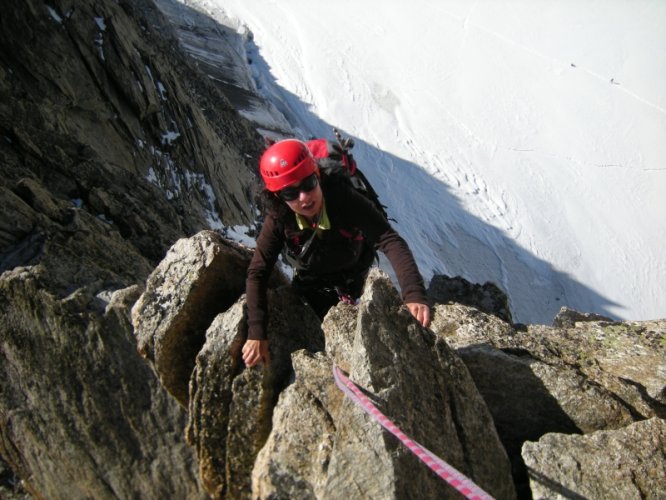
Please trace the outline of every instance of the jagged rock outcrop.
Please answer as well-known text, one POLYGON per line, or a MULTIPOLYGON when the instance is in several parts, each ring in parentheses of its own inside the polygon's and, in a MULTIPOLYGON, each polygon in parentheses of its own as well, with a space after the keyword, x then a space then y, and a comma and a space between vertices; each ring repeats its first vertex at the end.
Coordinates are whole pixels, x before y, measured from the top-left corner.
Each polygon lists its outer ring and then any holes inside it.
MULTIPOLYGON (((159 265, 148 278, 145 291, 133 308, 132 315, 139 352, 153 363, 165 388, 185 407, 189 406, 188 385, 190 376, 195 365, 195 358, 205 342, 205 332, 217 314, 228 309, 245 290, 245 270, 249 264, 251 252, 246 248, 223 239, 214 231, 204 231, 190 238, 185 238, 176 242, 159 265)), ((285 284, 285 278, 275 273, 273 282, 285 284)))
MULTIPOLYGON (((419 327, 406 312, 388 278, 374 271, 358 308, 340 305, 329 313, 322 326, 278 278, 270 290, 272 344, 270 369, 245 370, 239 356, 246 328, 243 297, 213 320, 195 361, 190 362, 188 442, 196 448, 201 476, 208 492, 215 497, 305 497, 328 498, 367 496, 392 497, 445 497, 452 494, 404 449, 341 395, 330 376, 333 364, 343 367, 407 433, 465 472, 500 499, 515 495, 497 468, 506 458, 496 445, 495 428, 511 460, 519 497, 530 498, 536 476, 546 485, 568 484, 566 478, 553 477, 558 468, 541 470, 524 464, 538 452, 523 460, 520 449, 538 449, 540 454, 552 453, 553 436, 586 438, 600 432, 623 432, 645 418, 662 414, 664 355, 664 322, 608 323, 588 315, 563 310, 563 317, 581 319, 568 328, 533 326, 518 328, 504 320, 507 303, 496 287, 467 285, 461 293, 460 280, 437 277, 432 333, 419 327), (440 290, 457 290, 456 295, 462 304, 440 290)), ((228 252, 227 243, 208 232, 178 243, 152 275, 142 300, 143 310, 162 308, 161 328, 145 314, 135 315, 136 334, 159 343, 160 332, 179 322, 180 310, 196 308, 189 291, 201 283, 225 282, 233 271, 202 265, 210 255, 228 252), (178 276, 187 277, 187 285, 177 292, 178 276)), ((638 455, 627 458, 626 469, 639 477, 655 467, 638 455)), ((187 327, 171 340, 187 344, 187 327)), ((593 491, 596 479, 591 471, 583 479, 593 491)), ((226 259, 226 265, 243 267, 247 261, 226 259)), ((644 480, 643 494, 658 483, 644 480)), ((184 386, 187 369, 179 375, 184 386)))
POLYGON ((271 429, 271 418, 278 397, 293 375, 291 353, 303 348, 315 353, 324 349, 324 337, 317 316, 286 288, 282 287, 269 293, 271 319, 268 326, 272 334, 270 349, 271 363, 267 369, 245 370, 240 355, 247 329, 243 299, 239 300, 232 308, 217 317, 206 333, 206 342, 196 359, 196 366, 190 380, 190 420, 187 431, 188 441, 196 448, 199 459, 201 476, 208 490, 214 497, 245 498, 250 496, 251 476, 256 456, 264 444, 271 429))
POLYGON ((479 395, 465 366, 445 342, 417 324, 404 307, 395 289, 385 274, 375 268, 370 274, 358 308, 340 305, 329 314, 322 325, 326 339, 326 351, 317 355, 302 351, 294 355, 295 381, 283 394, 275 412, 272 432, 255 465, 253 487, 263 498, 284 494, 296 497, 339 498, 457 498, 458 494, 436 477, 406 449, 358 408, 335 391, 331 377, 332 366, 337 365, 370 394, 376 404, 406 433, 467 475, 496 498, 511 498, 515 495, 504 450, 499 446, 495 430, 486 407, 479 395))
MULTIPOLYGON (((425 444, 498 498, 513 498, 514 492, 506 454, 499 442, 492 420, 464 365, 443 340, 413 321, 389 279, 378 271, 371 274, 360 307, 337 307, 321 326, 314 314, 283 286, 271 291, 271 363, 268 369, 245 370, 239 356, 246 328, 242 299, 212 322, 190 379, 190 422, 187 439, 196 447, 202 476, 208 491, 216 497, 303 497, 336 498, 345 496, 451 498, 457 495, 357 408, 342 400, 332 378, 332 364, 337 364, 376 398, 382 408, 400 424, 405 432, 425 444)), ((175 245, 164 266, 159 266, 150 278, 145 296, 139 300, 141 311, 163 309, 160 326, 144 314, 134 314, 137 335, 145 338, 152 327, 156 338, 172 328, 164 323, 178 323, 191 316, 177 311, 188 308, 187 290, 180 295, 179 283, 194 276, 202 282, 224 281, 229 272, 207 265, 204 278, 201 265, 208 255, 220 253, 224 244, 203 233, 192 238, 192 243, 175 245), (192 260, 192 249, 197 249, 199 257, 192 260), (171 261, 183 264, 178 268, 171 266, 171 261)), ((187 333, 178 337, 186 344, 187 333)), ((165 362, 158 371, 168 369, 165 362)))
POLYGON ((494 418, 498 432, 512 460, 515 478, 520 488, 527 488, 527 470, 520 452, 525 441, 537 441, 547 433, 586 434, 597 431, 621 429, 637 421, 654 417, 664 418, 664 396, 666 384, 666 321, 622 322, 597 321, 593 316, 563 311, 564 317, 580 319, 567 327, 551 327, 532 325, 521 331, 494 316, 460 304, 436 305, 432 329, 447 339, 467 365, 494 418))
POLYGON ((16 184, 20 196, 4 191, 22 210, 33 233, 9 252, 3 263, 12 266, 0 275, 0 408, 0 453, 22 480, 22 487, 37 497, 58 498, 160 496, 175 492, 196 497, 201 494, 193 455, 181 436, 186 415, 170 398, 137 353, 128 310, 142 292, 136 283, 151 270, 151 264, 111 226, 84 210, 72 209, 37 182, 27 179, 16 184), (20 266, 14 265, 27 257, 32 265, 20 266), (72 214, 72 225, 60 218, 72 214), (35 246, 36 251, 28 252, 26 241, 35 246))
MULTIPOLYGON (((297 309, 298 300, 285 290, 271 292, 272 316, 270 326, 277 339, 270 345, 273 362, 263 378, 249 372, 241 374, 243 365, 239 361, 240 343, 247 331, 241 302, 234 304, 244 292, 245 274, 251 255, 248 249, 223 239, 213 231, 205 231, 177 242, 147 280, 146 289, 131 311, 139 349, 153 365, 165 387, 184 406, 189 408, 188 440, 197 450, 202 478, 209 491, 219 493, 228 483, 235 498, 235 489, 249 483, 249 468, 240 464, 253 454, 227 453, 225 447, 231 449, 238 434, 228 434, 228 427, 238 428, 240 423, 258 437, 247 438, 260 444, 265 440, 270 424, 270 412, 280 391, 291 374, 289 354, 299 348, 322 349, 323 341, 318 320, 312 311, 303 304, 297 309), (240 419, 235 417, 243 406, 243 397, 235 397, 235 411, 231 408, 234 391, 246 391, 260 410, 255 414, 249 409, 240 419), (288 311, 300 318, 297 323, 288 321, 281 311, 288 311), (235 483, 231 483, 225 476, 236 477, 235 483), (244 474, 246 479, 245 483, 237 478, 244 474)), ((269 283, 274 290, 286 284, 286 279, 277 269, 269 283)))

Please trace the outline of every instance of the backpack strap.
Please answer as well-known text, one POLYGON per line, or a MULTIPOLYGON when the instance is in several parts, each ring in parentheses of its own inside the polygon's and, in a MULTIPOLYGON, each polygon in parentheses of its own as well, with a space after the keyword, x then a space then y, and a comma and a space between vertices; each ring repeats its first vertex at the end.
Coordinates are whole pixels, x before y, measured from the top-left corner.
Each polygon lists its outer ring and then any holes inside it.
POLYGON ((349 151, 353 148, 354 144, 353 138, 349 137, 343 138, 338 129, 334 127, 333 131, 337 141, 337 145, 339 150, 342 157, 342 161, 349 172, 352 176, 356 174, 357 170, 355 161, 353 157, 349 151))

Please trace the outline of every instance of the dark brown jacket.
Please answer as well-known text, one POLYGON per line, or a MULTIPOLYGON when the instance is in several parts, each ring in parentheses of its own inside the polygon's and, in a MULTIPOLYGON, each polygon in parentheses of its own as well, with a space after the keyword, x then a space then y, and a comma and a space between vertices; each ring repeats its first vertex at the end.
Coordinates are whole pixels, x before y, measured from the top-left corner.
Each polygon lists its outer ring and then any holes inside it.
MULTIPOLYGON (((312 244, 305 259, 300 260, 297 270, 299 278, 314 278, 331 286, 341 284, 350 273, 364 272, 372 263, 374 252, 367 252, 368 248, 373 248, 385 254, 394 269, 401 289, 404 302, 428 304, 424 284, 412 254, 405 240, 396 232, 368 199, 343 182, 333 177, 322 176, 321 184, 331 228, 322 232, 312 240, 312 244)), ((259 235, 255 252, 248 269, 246 285, 246 297, 248 309, 248 339, 266 339, 267 309, 267 280, 280 254, 285 249, 287 254, 297 255, 310 238, 312 229, 299 230, 294 213, 290 211, 281 217, 274 213, 267 215, 259 235)))

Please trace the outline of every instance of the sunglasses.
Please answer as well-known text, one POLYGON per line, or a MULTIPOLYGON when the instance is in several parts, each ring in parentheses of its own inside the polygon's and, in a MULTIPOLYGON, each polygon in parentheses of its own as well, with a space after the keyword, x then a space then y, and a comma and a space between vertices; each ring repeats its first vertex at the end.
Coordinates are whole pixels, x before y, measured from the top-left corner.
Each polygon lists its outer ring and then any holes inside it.
POLYGON ((289 186, 279 191, 278 192, 278 196, 284 201, 293 201, 299 198, 301 192, 306 193, 312 191, 318 184, 318 179, 317 175, 313 173, 300 182, 298 186, 289 186))

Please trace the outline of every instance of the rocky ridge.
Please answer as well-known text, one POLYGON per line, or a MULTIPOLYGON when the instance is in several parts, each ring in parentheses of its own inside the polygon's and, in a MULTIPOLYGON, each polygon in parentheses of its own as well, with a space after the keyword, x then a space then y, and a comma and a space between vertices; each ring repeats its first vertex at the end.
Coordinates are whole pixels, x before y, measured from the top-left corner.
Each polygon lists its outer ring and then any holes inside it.
MULTIPOLYGON (((423 329, 409 316, 390 280, 378 269, 370 275, 359 307, 340 305, 332 310, 321 325, 277 275, 271 292, 271 366, 245 370, 238 356, 245 336, 244 297, 215 317, 190 354, 188 442, 196 449, 206 490, 216 498, 248 498, 303 497, 456 498, 456 494, 428 471, 393 438, 346 400, 333 382, 331 371, 335 364, 348 373, 403 431, 439 454, 497 498, 526 498, 573 494, 598 498, 617 498, 618 490, 646 498, 657 498, 664 491, 664 372, 666 368, 665 321, 615 323, 563 309, 555 322, 567 327, 530 326, 518 329, 500 317, 507 315, 506 298, 496 287, 438 276, 429 290, 436 311, 431 329, 423 329), (449 301, 452 287, 467 305, 449 301), (619 467, 616 484, 604 470, 619 467), (577 474, 571 474, 571 462, 583 464, 577 474), (632 475, 634 486, 618 485, 632 475), (586 319, 571 325, 566 318, 586 319), (633 446, 620 446, 630 439, 633 446)), ((237 286, 218 274, 219 264, 203 265, 214 252, 222 262, 241 264, 233 256, 242 250, 206 231, 176 245, 148 279, 144 294, 134 307, 132 316, 139 346, 193 341, 182 321, 164 320, 181 316, 178 311, 192 308, 194 295, 232 297, 237 286), (171 263, 187 263, 177 272, 199 284, 182 287, 171 263), (228 291, 214 291, 204 283, 230 283, 228 291)), ((184 387, 187 375, 180 352, 162 357, 158 364, 150 349, 143 349, 163 380, 178 374, 184 387)))
POLYGON ((316 317, 277 276, 270 298, 271 366, 246 370, 238 357, 245 336, 244 297, 212 320, 193 362, 184 363, 181 350, 157 357, 157 351, 142 346, 168 343, 185 344, 192 341, 192 330, 181 319, 180 310, 189 309, 195 296, 224 297, 233 294, 234 284, 219 274, 220 267, 207 256, 214 254, 229 264, 238 250, 209 231, 177 244, 147 280, 145 293, 131 311, 139 346, 164 381, 187 375, 180 365, 194 366, 189 379, 189 409, 188 442, 196 448, 206 491, 217 498, 307 498, 371 497, 376 498, 455 498, 457 494, 344 398, 333 383, 332 366, 337 365, 370 392, 384 411, 394 416, 409 434, 465 472, 497 498, 515 497, 509 462, 492 423, 492 419, 465 366, 442 338, 414 323, 389 279, 378 269, 371 275, 359 307, 337 307, 320 326, 316 317), (194 277, 197 286, 181 286, 183 276, 194 277), (230 284, 226 292, 212 290, 211 285, 230 284), (183 267, 174 275, 173 261, 183 267))

